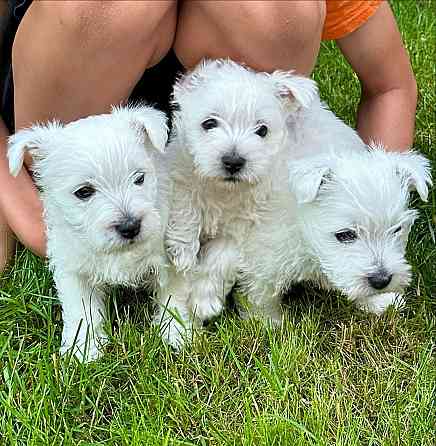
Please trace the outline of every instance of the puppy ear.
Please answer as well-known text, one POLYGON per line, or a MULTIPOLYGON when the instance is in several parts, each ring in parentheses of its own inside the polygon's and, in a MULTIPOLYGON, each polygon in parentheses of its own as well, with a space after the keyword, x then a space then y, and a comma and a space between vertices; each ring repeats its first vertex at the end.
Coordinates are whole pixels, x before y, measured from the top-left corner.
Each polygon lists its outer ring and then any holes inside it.
POLYGON ((308 108, 312 102, 318 95, 318 90, 316 82, 309 78, 293 74, 292 70, 288 72, 278 70, 268 75, 275 84, 278 97, 282 99, 290 110, 294 111, 300 108, 308 108))
POLYGON ((195 90, 206 78, 210 72, 213 72, 217 69, 228 67, 242 67, 229 59, 216 59, 212 60, 206 58, 201 60, 194 69, 179 77, 173 87, 172 99, 172 103, 178 105, 180 99, 183 94, 195 90))
POLYGON ((412 150, 405 152, 387 152, 384 146, 379 142, 372 141, 369 146, 370 151, 374 153, 381 152, 388 156, 393 163, 396 174, 400 176, 402 180, 405 184, 409 191, 416 190, 423 201, 427 201, 428 197, 428 186, 432 185, 430 162, 426 157, 419 153, 412 150))
POLYGON ((12 135, 8 139, 8 146, 7 155, 10 173, 15 177, 19 174, 23 164, 25 151, 28 151, 34 159, 43 159, 47 156, 51 142, 55 133, 64 126, 59 121, 53 121, 44 125, 40 124, 36 124, 29 128, 21 130, 12 135))
POLYGON ((323 182, 330 178, 332 174, 332 167, 328 163, 318 162, 320 161, 314 162, 310 160, 293 161, 289 165, 289 186, 291 191, 294 195, 298 204, 303 204, 313 202, 317 197, 323 182))
POLYGON ((432 186, 431 170, 429 160, 421 154, 413 151, 401 153, 396 153, 396 170, 406 184, 409 190, 416 190, 422 200, 426 202, 428 199, 428 186, 432 186))
POLYGON ((167 118, 164 112, 158 110, 150 106, 144 105, 130 105, 125 107, 119 106, 113 106, 111 114, 118 116, 122 116, 128 120, 138 131, 145 132, 154 148, 160 152, 164 152, 168 138, 168 131, 167 118))

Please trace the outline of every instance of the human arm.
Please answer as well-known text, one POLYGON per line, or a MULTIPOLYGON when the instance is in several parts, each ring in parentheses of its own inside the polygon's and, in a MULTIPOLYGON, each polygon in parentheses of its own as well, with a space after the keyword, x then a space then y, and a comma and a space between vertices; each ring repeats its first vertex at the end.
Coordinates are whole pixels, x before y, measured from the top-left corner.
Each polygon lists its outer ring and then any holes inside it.
POLYGON ((373 140, 381 141, 389 150, 407 150, 413 143, 415 117, 417 98, 417 88, 415 79, 407 52, 404 46, 394 17, 388 2, 383 2, 372 17, 363 25, 355 31, 337 41, 338 46, 358 76, 362 87, 362 94, 357 117, 357 131, 366 142, 373 140))
POLYGON ((45 228, 42 216, 42 205, 36 188, 26 169, 22 169, 16 178, 10 175, 7 158, 7 144, 8 130, 0 118, 0 212, 7 222, 11 230, 16 234, 20 241, 35 253, 41 256, 45 256, 45 228))
MULTIPOLYGON (((42 219, 42 207, 35 187, 25 168, 15 180, 9 173, 7 158, 7 140, 9 132, 2 118, 0 117, 0 237, 0 270, 1 272, 13 253, 15 242, 12 232, 16 233, 21 241, 27 245, 31 250, 40 255, 44 255, 45 247, 44 225, 42 219)), ((1 1, 0 6, 0 46, 4 46, 4 34, 7 28, 10 12, 6 1, 1 1)))

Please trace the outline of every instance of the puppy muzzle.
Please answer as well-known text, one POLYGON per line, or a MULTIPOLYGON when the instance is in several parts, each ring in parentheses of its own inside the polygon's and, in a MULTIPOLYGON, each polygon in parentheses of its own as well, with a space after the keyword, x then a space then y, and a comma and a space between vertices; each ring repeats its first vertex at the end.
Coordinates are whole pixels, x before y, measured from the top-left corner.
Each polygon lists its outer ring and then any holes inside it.
POLYGON ((387 287, 391 282, 393 275, 384 270, 380 270, 375 273, 368 276, 368 282, 371 287, 377 290, 381 290, 387 287))
POLYGON ((233 152, 232 153, 224 155, 221 159, 222 164, 226 173, 231 177, 232 177, 239 173, 243 168, 246 163, 246 159, 240 156, 237 153, 233 152))
POLYGON ((118 224, 114 226, 116 231, 122 238, 126 240, 133 241, 137 237, 141 230, 141 219, 137 218, 129 217, 124 220, 118 224))

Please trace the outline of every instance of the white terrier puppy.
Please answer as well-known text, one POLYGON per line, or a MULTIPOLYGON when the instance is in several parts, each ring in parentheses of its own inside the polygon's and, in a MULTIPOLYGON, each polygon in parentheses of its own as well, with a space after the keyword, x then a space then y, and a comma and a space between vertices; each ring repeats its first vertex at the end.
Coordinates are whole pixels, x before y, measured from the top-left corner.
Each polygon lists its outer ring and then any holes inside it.
MULTIPOLYGON (((312 80, 289 73, 277 71, 271 74, 255 72, 229 60, 204 61, 192 72, 181 78, 175 85, 173 99, 178 108, 174 115, 174 134, 168 151, 170 170, 173 183, 169 221, 166 237, 166 245, 169 256, 178 271, 187 274, 185 278, 175 274, 169 290, 161 296, 161 305, 177 310, 188 327, 192 318, 202 321, 219 313, 222 309, 224 296, 221 284, 228 286, 234 281, 231 271, 239 256, 239 246, 244 243, 248 232, 258 221, 263 209, 274 194, 276 187, 276 170, 287 163, 289 150, 287 121, 291 120, 294 126, 298 125, 298 117, 317 95, 316 85, 312 80)), ((170 343, 177 346, 181 340, 177 330, 170 323, 165 335, 170 343)))
POLYGON ((382 313, 390 304, 401 304, 401 294, 410 279, 410 267, 405 258, 405 249, 410 228, 417 212, 408 208, 410 190, 416 190, 422 200, 426 200, 428 192, 427 184, 431 184, 429 164, 426 158, 414 152, 402 153, 386 153, 381 146, 369 150, 335 152, 308 157, 290 163, 290 191, 284 189, 275 197, 261 222, 251 233, 244 247, 242 274, 240 278, 240 285, 248 300, 248 311, 268 320, 274 324, 280 324, 282 319, 280 300, 282 293, 292 284, 303 280, 312 281, 326 288, 339 290, 363 309, 378 314, 382 313))
POLYGON ((41 190, 47 233, 47 252, 63 311, 62 353, 74 347, 74 352, 80 360, 91 360, 98 357, 100 346, 107 340, 103 328, 105 313, 105 286, 113 284, 134 285, 164 280, 166 260, 163 238, 167 220, 167 210, 164 167, 160 159, 167 140, 166 118, 163 113, 146 106, 113 108, 111 114, 93 116, 65 125, 58 122, 32 126, 10 137, 8 154, 10 171, 15 177, 22 167, 25 150, 32 155, 36 183, 41 190))

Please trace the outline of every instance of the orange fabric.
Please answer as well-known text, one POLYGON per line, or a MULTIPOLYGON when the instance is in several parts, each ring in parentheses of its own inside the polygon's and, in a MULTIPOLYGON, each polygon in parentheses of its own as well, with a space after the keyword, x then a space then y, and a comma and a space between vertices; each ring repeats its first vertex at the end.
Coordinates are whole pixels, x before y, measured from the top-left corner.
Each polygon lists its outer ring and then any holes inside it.
POLYGON ((326 0, 326 17, 322 37, 323 40, 334 40, 342 37, 354 31, 367 21, 370 16, 373 15, 377 8, 383 0, 326 0))

